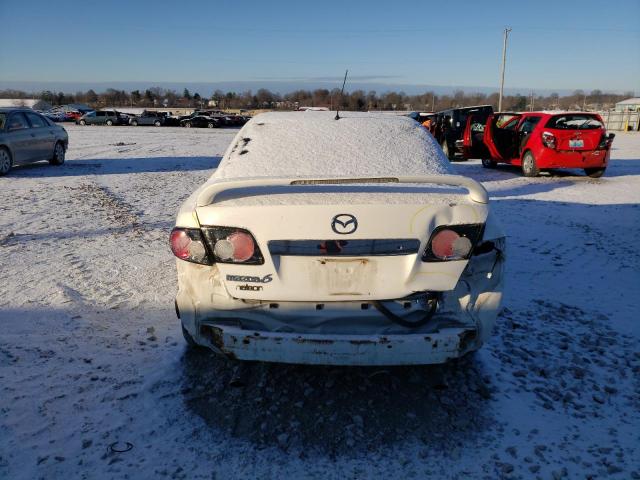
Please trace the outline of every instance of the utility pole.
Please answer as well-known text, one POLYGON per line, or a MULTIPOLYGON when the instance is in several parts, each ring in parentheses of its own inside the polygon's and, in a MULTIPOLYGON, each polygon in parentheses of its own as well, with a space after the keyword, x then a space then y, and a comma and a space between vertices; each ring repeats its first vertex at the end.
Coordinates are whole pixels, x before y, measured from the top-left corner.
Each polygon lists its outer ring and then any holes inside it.
POLYGON ((432 94, 431 111, 434 112, 435 112, 435 93, 432 94))
POLYGON ((505 28, 504 32, 503 51, 502 56, 501 79, 499 95, 498 112, 502 111, 502 104, 504 84, 504 79, 506 58, 507 42, 509 32, 511 32, 512 28, 505 28))

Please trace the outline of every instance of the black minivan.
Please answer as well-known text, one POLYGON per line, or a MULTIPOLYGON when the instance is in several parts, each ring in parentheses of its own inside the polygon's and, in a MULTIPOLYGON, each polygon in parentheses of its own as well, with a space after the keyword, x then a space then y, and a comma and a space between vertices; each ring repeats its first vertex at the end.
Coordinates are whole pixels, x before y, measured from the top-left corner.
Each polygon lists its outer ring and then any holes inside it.
POLYGON ((489 158, 489 153, 483 142, 484 129, 489 116, 493 114, 493 109, 491 105, 478 106, 448 109, 436 113, 435 121, 434 136, 442 148, 446 156, 451 160, 458 158, 465 160, 472 158, 489 158))

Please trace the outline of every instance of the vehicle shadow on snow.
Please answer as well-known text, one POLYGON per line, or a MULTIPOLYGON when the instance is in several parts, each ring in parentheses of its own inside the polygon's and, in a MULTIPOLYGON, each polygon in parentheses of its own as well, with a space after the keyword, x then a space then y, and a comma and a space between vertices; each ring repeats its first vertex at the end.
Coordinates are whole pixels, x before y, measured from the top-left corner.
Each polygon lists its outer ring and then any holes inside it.
POLYGON ((331 456, 355 454, 387 446, 405 440, 416 439, 422 442, 427 450, 445 452, 458 450, 494 422, 487 407, 492 391, 482 365, 473 355, 444 365, 401 367, 336 367, 234 362, 204 351, 187 351, 182 359, 183 373, 182 393, 186 407, 213 427, 220 428, 234 436, 245 439, 261 448, 274 447, 303 454, 314 452, 331 456))
POLYGON ((463 167, 457 166, 457 170, 459 174, 470 177, 477 181, 482 182, 514 181, 513 185, 509 188, 498 190, 488 187, 490 198, 513 197, 543 193, 570 186, 581 181, 593 181, 595 180, 585 176, 575 177, 575 174, 565 172, 558 174, 559 171, 550 171, 543 173, 539 178, 523 178, 520 168, 508 165, 501 165, 493 169, 488 169, 483 167, 479 164, 467 164, 463 167))
POLYGON ((611 162, 603 178, 609 177, 613 177, 635 175, 640 175, 640 159, 615 160, 614 158, 611 162))
MULTIPOLYGON (((508 180, 519 178, 525 179, 522 173, 521 167, 512 165, 503 164, 499 164, 494 168, 485 168, 478 162, 456 162, 455 169, 459 174, 471 177, 478 181, 484 182, 508 180)), ((602 178, 635 175, 640 175, 640 159, 618 159, 612 158, 602 178)), ((584 170, 578 169, 549 169, 541 172, 540 176, 536 178, 530 178, 527 180, 534 181, 541 179, 546 180, 560 178, 570 180, 574 182, 589 181, 598 181, 585 175, 584 170)))
MULTIPOLYGON (((556 179, 557 178, 564 178, 574 180, 578 182, 583 180, 587 181, 593 179, 585 175, 584 171, 579 169, 547 169, 542 171, 538 177, 530 178, 525 177, 522 173, 521 167, 512 165, 500 164, 493 168, 486 168, 478 163, 466 163, 464 164, 456 164, 456 168, 460 174, 471 177, 481 182, 508 180, 516 178, 525 179, 530 181, 556 179)), ((605 174, 605 177, 611 172, 611 165, 605 174)))
POLYGON ((572 169, 552 169, 542 172, 540 176, 535 178, 527 178, 523 176, 519 167, 508 165, 500 165, 493 169, 487 169, 478 164, 455 165, 458 173, 472 178, 480 182, 521 181, 509 188, 498 190, 488 187, 490 198, 515 197, 550 192, 562 188, 585 183, 597 184, 602 182, 606 182, 608 178, 636 175, 640 175, 640 160, 613 160, 602 178, 593 178, 586 176, 582 170, 572 169))
POLYGON ((45 162, 41 162, 16 166, 11 171, 10 176, 17 177, 62 177, 91 175, 89 174, 102 175, 136 173, 148 173, 211 170, 217 168, 222 158, 218 156, 212 157, 194 156, 196 157, 150 157, 128 158, 103 158, 83 160, 67 160, 63 166, 52 166, 45 162))

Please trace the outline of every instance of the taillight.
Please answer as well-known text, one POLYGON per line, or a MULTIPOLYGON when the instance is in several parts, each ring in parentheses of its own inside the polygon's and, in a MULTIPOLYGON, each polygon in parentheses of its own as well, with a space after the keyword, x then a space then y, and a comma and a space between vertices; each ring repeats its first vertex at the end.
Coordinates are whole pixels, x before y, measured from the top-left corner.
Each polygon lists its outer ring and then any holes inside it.
POLYGON ((252 234, 248 231, 244 229, 232 227, 203 227, 202 230, 205 238, 213 253, 215 262, 222 263, 235 263, 259 265, 264 263, 264 259, 259 248, 252 234))
POLYGON ((214 255, 220 259, 225 261, 244 262, 248 260, 254 255, 255 249, 255 245, 251 236, 243 232, 237 231, 225 238, 217 241, 214 247, 214 255))
POLYGON ((421 259, 426 262, 437 262, 468 259, 471 255, 475 246, 482 237, 484 224, 467 224, 461 225, 441 226, 436 228, 432 234, 421 259))
POLYGON ((543 132, 542 135, 542 141, 545 146, 549 148, 555 149, 557 144, 556 139, 556 138, 552 133, 548 132, 543 132))
POLYGON ((211 262, 204 243, 200 230, 198 229, 174 228, 170 235, 170 242, 172 251, 175 256, 183 260, 195 263, 210 265, 211 262))

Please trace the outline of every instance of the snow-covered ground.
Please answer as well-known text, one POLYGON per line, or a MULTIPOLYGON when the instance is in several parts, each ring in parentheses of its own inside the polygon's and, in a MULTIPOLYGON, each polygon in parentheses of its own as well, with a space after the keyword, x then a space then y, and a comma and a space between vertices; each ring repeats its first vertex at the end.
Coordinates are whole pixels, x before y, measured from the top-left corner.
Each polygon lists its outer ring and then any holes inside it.
POLYGON ((510 167, 484 170, 478 161, 455 164, 458 171, 485 183, 509 239, 506 305, 491 342, 472 357, 445 366, 402 368, 336 368, 272 365, 239 365, 203 353, 186 353, 174 312, 175 266, 167 241, 178 206, 215 168, 236 130, 124 127, 71 127, 68 161, 62 168, 41 164, 17 168, 0 182, 0 478, 22 479, 47 478, 369 478, 374 477, 491 478, 640 478, 640 251, 640 135, 619 133, 614 143, 611 165, 604 178, 594 181, 577 172, 558 172, 529 180, 510 167))

